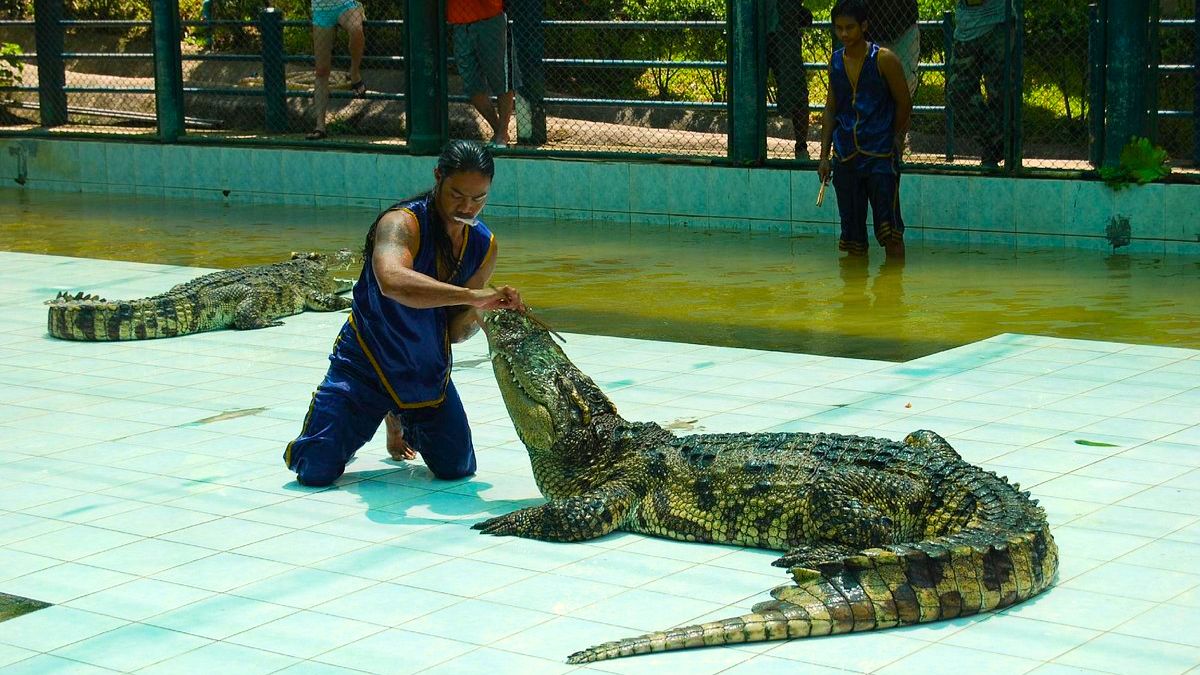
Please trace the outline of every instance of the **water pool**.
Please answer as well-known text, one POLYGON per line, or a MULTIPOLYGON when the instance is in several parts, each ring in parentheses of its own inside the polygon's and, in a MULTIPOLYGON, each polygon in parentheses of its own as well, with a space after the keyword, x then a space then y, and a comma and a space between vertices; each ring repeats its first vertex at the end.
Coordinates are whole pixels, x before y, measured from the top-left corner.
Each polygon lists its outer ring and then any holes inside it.
MULTIPOLYGON (((832 236, 765 233, 737 233, 604 222, 553 222, 492 217, 488 221, 501 243, 501 261, 494 281, 516 285, 543 319, 560 331, 902 361, 1006 332, 1196 348, 1200 343, 1200 258, 1060 249, 1036 250, 910 240, 904 265, 885 263, 878 249, 864 265, 840 259, 832 236)), ((208 267, 226 267, 277 261, 295 250, 359 249, 376 211, 358 208, 315 208, 205 202, 148 197, 0 190, 0 250, 208 267)), ((104 288, 77 288, 104 294, 104 288)))

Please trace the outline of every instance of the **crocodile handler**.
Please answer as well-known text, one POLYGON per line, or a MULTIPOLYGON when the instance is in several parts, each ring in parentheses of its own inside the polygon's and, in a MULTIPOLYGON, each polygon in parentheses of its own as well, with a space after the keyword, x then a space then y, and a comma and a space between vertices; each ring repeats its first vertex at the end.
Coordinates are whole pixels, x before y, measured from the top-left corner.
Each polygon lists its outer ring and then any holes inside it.
POLYGON ((418 451, 433 474, 440 479, 455 479, 475 473, 476 461, 465 412, 451 379, 451 343, 467 339, 478 327, 476 309, 525 308, 517 291, 510 287, 490 288, 489 281, 496 264, 497 248, 493 233, 477 218, 487 199, 494 173, 493 157, 481 144, 471 141, 451 140, 438 159, 433 190, 393 205, 379 216, 367 233, 362 274, 354 286, 350 316, 334 342, 328 372, 314 395, 299 435, 285 449, 284 460, 302 485, 327 486, 341 476, 353 454, 371 438, 387 416, 389 452, 397 459, 413 459, 418 451))

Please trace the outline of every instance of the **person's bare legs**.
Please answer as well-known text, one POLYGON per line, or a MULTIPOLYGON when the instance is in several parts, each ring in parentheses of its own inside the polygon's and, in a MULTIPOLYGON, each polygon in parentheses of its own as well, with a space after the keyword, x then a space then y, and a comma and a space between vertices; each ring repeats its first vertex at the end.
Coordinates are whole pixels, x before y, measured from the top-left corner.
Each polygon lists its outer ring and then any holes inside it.
POLYGON ((386 433, 386 447, 390 457, 394 460, 399 461, 412 460, 416 458, 416 453, 403 438, 403 429, 401 423, 390 411, 385 417, 386 433))
POLYGON ((329 98, 329 79, 331 71, 331 64, 334 27, 326 28, 313 26, 313 36, 316 80, 314 91, 314 111, 315 119, 314 130, 324 132, 326 128, 326 115, 329 98))
POLYGON ((493 130, 493 139, 497 134, 496 130, 500 127, 496 109, 492 104, 490 96, 484 93, 478 93, 471 96, 470 102, 493 130))
POLYGON ((365 44, 365 40, 363 28, 364 10, 359 6, 342 13, 339 18, 339 23, 347 33, 351 60, 349 74, 350 84, 356 83, 362 80, 361 71, 361 63, 365 44))
POLYGON ((497 97, 498 119, 498 125, 493 127, 494 133, 493 138, 493 142, 499 144, 507 145, 509 125, 513 112, 515 100, 515 91, 509 91, 497 97))

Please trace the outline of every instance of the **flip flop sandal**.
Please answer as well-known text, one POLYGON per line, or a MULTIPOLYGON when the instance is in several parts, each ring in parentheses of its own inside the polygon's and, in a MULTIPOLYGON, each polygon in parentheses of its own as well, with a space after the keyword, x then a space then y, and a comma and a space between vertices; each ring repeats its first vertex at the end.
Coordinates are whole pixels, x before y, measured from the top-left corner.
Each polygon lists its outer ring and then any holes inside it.
POLYGON ((350 90, 353 91, 356 97, 363 97, 366 92, 366 86, 364 80, 360 80, 355 82, 350 85, 350 90))
POLYGON ((322 140, 327 138, 328 133, 324 130, 316 129, 306 134, 305 139, 311 141, 322 140))

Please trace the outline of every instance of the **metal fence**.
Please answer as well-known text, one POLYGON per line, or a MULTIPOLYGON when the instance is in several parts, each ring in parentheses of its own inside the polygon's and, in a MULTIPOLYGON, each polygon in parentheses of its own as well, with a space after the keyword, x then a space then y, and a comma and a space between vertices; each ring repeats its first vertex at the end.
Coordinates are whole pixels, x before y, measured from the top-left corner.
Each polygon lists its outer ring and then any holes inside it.
MULTIPOLYGON (((825 0, 723 0, 651 3, 626 0, 620 17, 590 18, 551 0, 507 0, 498 32, 481 32, 483 23, 447 23, 444 4, 409 0, 367 3, 359 91, 353 88, 351 31, 335 27, 324 140, 306 140, 319 124, 312 15, 301 9, 258 8, 230 0, 208 0, 179 9, 179 0, 151 0, 155 13, 135 1, 122 16, 81 15, 79 0, 11 0, 0 5, 0 133, 97 133, 222 142, 351 145, 429 152, 448 137, 472 137, 506 143, 512 153, 689 158, 743 164, 814 161, 819 151, 830 60, 836 48, 825 0)), ((1113 74, 1123 66, 1113 48, 1111 9, 1079 3, 1029 3, 1013 0, 995 29, 963 38, 954 0, 872 2, 869 37, 894 50, 909 69, 914 113, 903 156, 910 167, 996 170, 1014 174, 1038 170, 1087 170, 1112 157, 1129 125, 1112 132, 1113 74)), ((1200 163, 1200 72, 1195 0, 1151 4, 1144 26, 1147 61, 1140 92, 1146 133, 1165 146, 1176 164, 1200 163)))

